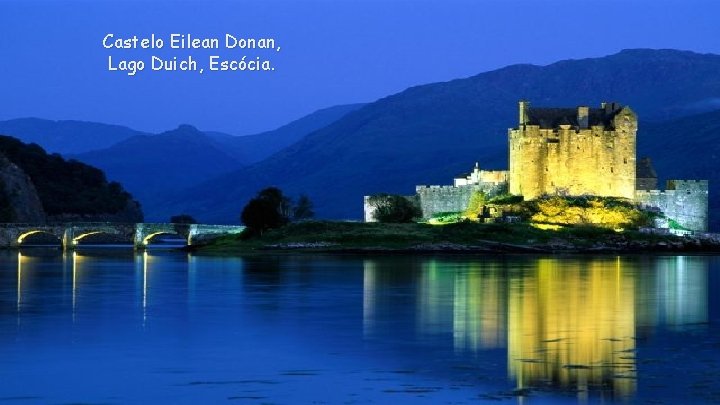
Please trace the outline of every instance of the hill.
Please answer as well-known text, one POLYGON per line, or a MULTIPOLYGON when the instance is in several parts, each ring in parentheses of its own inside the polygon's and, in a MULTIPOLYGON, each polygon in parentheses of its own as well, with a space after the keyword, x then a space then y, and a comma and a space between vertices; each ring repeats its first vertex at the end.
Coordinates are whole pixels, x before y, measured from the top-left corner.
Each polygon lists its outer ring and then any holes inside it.
POLYGON ((73 155, 74 158, 102 169, 110 179, 120 182, 146 206, 152 205, 154 201, 173 191, 196 184, 220 174, 225 173, 243 166, 233 156, 225 151, 223 145, 204 133, 189 125, 182 125, 175 129, 156 135, 141 135, 132 137, 105 149, 73 155))
POLYGON ((126 191, 116 182, 108 182, 101 170, 73 160, 66 160, 57 154, 48 155, 42 148, 35 144, 26 144, 12 137, 0 136, 0 154, 3 172, 11 174, 16 180, 7 182, 8 176, 2 176, 3 180, 0 211, 5 212, 2 221, 17 221, 29 218, 37 221, 46 215, 49 221, 77 220, 88 221, 121 221, 133 222, 142 220, 142 213, 138 205, 126 191), (17 215, 26 210, 25 202, 15 199, 15 192, 26 196, 23 201, 32 201, 39 198, 42 210, 38 207, 32 215, 25 213, 20 219, 17 215), (31 184, 17 185, 25 178, 29 178, 31 184))
POLYGON ((114 144, 134 136, 147 134, 123 126, 71 120, 56 121, 34 118, 21 118, 4 121, 0 121, 0 133, 9 135, 27 143, 36 143, 50 152, 64 154, 75 154, 108 147, 114 144))
MULTIPOLYGON (((136 135, 104 149, 69 155, 79 160, 103 169, 111 179, 119 181, 151 211, 157 204, 171 194, 260 160, 295 142, 314 130, 321 128, 360 107, 360 103, 332 107, 317 111, 272 131, 246 136, 235 136, 218 132, 202 132, 189 125, 183 125, 174 130, 155 135, 136 135)), ((157 220, 165 220, 167 215, 153 217, 157 220)))
MULTIPOLYGON (((463 79, 414 87, 364 106, 265 160, 251 166, 217 178, 179 194, 159 212, 188 212, 205 221, 236 222, 241 208, 258 189, 274 184, 293 196, 305 192, 316 204, 316 211, 320 217, 360 219, 362 214, 362 196, 382 191, 406 194, 413 194, 415 184, 449 184, 455 174, 468 170, 476 160, 485 168, 507 168, 507 128, 517 123, 517 100, 526 99, 538 106, 568 106, 598 104, 602 101, 619 101, 632 107, 643 121, 660 121, 685 116, 704 108, 711 108, 720 94, 720 56, 681 51, 640 49, 628 50, 606 57, 558 62, 547 66, 515 65, 463 79)), ((648 135, 648 142, 658 141, 648 135)))

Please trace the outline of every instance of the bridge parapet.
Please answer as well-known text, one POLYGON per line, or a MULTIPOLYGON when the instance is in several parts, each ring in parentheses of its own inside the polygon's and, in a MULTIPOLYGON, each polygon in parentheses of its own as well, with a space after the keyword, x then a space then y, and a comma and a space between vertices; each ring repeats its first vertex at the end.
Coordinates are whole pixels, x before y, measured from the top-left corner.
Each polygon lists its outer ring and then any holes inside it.
POLYGON ((204 242, 226 235, 241 233, 246 227, 244 226, 220 225, 192 224, 189 230, 188 245, 192 245, 193 243, 204 242))
POLYGON ((152 223, 110 223, 106 222, 96 223, 85 223, 43 224, 10 223, 0 223, 0 248, 15 248, 21 246, 27 236, 38 233, 50 234, 58 238, 65 249, 72 249, 83 238, 93 234, 101 233, 118 235, 132 243, 135 248, 144 248, 154 236, 161 234, 174 234, 185 238, 189 246, 194 242, 207 241, 228 234, 236 234, 241 232, 246 228, 242 226, 195 224, 152 223))

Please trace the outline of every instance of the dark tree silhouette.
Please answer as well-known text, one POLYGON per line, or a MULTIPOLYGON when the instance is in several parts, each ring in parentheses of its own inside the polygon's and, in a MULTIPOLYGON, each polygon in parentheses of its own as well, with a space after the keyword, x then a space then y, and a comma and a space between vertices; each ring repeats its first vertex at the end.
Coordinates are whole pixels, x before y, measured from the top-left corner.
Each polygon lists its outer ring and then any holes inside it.
POLYGON ((305 195, 301 195, 298 199, 297 203, 293 209, 293 220, 297 221, 312 218, 314 217, 313 204, 311 200, 305 195))
POLYGON ((278 211, 276 206, 270 201, 263 198, 257 197, 250 200, 243 210, 241 216, 241 220, 252 234, 262 235, 266 230, 279 227, 285 224, 287 221, 278 211))
POLYGON ((257 198, 265 200, 269 202, 285 220, 286 223, 289 219, 291 211, 292 203, 290 198, 284 195, 280 189, 276 187, 269 187, 264 189, 259 192, 257 198))

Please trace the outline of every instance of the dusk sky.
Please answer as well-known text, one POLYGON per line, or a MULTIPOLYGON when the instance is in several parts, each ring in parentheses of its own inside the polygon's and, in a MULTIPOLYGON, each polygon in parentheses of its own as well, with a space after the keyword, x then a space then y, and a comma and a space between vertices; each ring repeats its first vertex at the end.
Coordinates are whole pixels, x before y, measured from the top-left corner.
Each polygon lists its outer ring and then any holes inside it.
POLYGON ((603 56, 627 48, 672 48, 720 54, 719 1, 536 1, 435 1, 266 1, 220 2, 137 2, 0 1, 0 119, 27 117, 84 120, 126 125, 139 130, 159 132, 187 122, 205 130, 216 130, 245 135, 276 127, 320 108, 341 104, 372 101, 416 85, 465 77, 515 63, 549 64, 557 60, 603 56), (188 33, 196 37, 223 37, 227 33, 246 38, 273 37, 281 51, 205 50, 107 50, 101 43, 108 32, 122 38, 154 35, 166 39, 172 33, 188 33), (108 71, 108 58, 149 60, 152 55, 182 57, 193 54, 203 66, 210 54, 229 59, 260 56, 272 60, 274 72, 153 72, 149 67, 133 76, 117 71, 108 71))

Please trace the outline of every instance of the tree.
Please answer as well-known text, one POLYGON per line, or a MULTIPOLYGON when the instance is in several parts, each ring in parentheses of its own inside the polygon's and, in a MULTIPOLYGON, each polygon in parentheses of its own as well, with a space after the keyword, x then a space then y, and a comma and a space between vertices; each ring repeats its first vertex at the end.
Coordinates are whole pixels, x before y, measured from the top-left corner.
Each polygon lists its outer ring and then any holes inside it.
POLYGON ((262 235, 266 230, 279 227, 287 223, 277 211, 275 206, 267 200, 256 197, 250 200, 248 204, 244 208, 241 215, 241 219, 251 233, 262 235))
POLYGON ((296 205, 293 205, 292 200, 283 194, 281 190, 276 187, 269 187, 260 191, 255 198, 251 199, 243 209, 241 216, 242 221, 247 227, 250 235, 260 235, 267 230, 280 227, 285 225, 291 220, 302 220, 314 217, 313 205, 310 199, 305 195, 300 196, 296 205))
POLYGON ((291 200, 287 197, 283 195, 282 191, 275 187, 270 187, 260 191, 256 197, 250 200, 241 213, 241 220, 247 226, 249 231, 254 234, 262 235, 266 230, 281 227, 289 222, 289 216, 291 209, 291 200))
POLYGON ((467 207, 464 213, 464 216, 469 219, 475 220, 482 216, 484 207, 486 204, 486 196, 484 192, 480 191, 474 191, 471 196, 467 207))
POLYGON ((420 208, 412 201, 408 198, 399 195, 377 194, 370 197, 369 204, 375 208, 374 218, 379 222, 388 223, 392 222, 397 223, 404 223, 411 222, 422 215, 420 208))
POLYGON ((265 200, 269 202, 277 211, 279 215, 285 218, 285 222, 289 221, 291 211, 292 203, 291 199, 288 197, 283 195, 282 191, 276 187, 269 187, 264 189, 259 192, 257 198, 265 200))
POLYGON ((311 200, 307 196, 303 194, 298 199, 297 203, 293 209, 293 220, 297 221, 312 218, 314 217, 313 204, 311 200))

